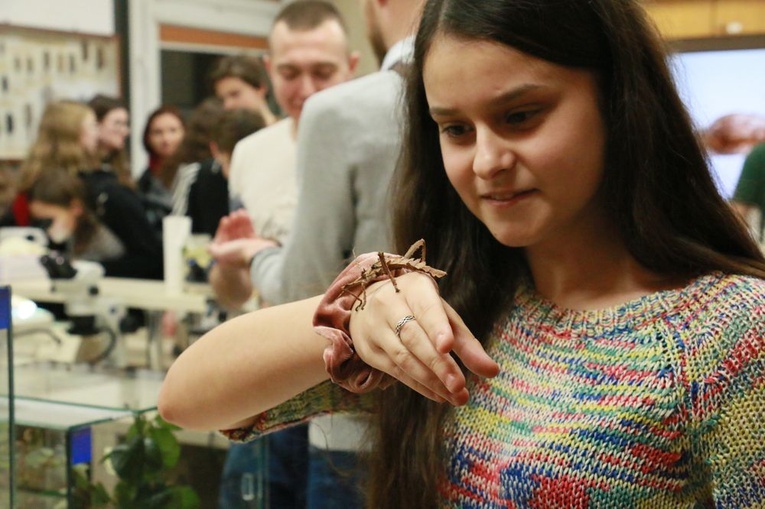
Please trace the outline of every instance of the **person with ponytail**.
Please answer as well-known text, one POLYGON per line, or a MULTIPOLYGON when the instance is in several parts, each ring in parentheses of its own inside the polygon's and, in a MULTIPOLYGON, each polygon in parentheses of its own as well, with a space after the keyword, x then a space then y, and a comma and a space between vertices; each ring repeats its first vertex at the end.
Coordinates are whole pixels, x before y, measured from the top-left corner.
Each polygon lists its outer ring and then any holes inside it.
POLYGON ((393 193, 396 254, 361 253, 321 296, 253 312, 220 325, 185 351, 168 371, 158 404, 163 417, 185 428, 221 430, 233 440, 246 440, 320 414, 365 410, 372 416, 367 505, 373 509, 541 507, 737 507, 762 507, 765 500, 765 258, 717 189, 698 137, 673 83, 662 41, 637 0, 427 0, 420 25, 406 92, 407 126, 393 193), (421 250, 400 257, 411 245, 421 250))

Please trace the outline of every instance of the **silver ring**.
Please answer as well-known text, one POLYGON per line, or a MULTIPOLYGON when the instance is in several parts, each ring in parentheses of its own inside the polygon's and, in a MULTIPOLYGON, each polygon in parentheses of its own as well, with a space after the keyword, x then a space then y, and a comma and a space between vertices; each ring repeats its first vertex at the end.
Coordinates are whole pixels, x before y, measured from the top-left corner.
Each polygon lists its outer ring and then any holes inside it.
POLYGON ((400 334, 402 329, 404 325, 410 321, 416 320, 415 316, 413 315, 407 315, 400 319, 396 325, 394 331, 396 335, 400 340, 400 334))

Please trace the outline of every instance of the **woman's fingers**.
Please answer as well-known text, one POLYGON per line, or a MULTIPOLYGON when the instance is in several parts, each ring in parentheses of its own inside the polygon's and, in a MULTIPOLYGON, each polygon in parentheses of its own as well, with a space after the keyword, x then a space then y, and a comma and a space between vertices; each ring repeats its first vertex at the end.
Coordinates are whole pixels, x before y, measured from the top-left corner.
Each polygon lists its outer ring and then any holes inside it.
POLYGON ((467 400, 468 395, 464 387, 459 391, 454 393, 447 389, 434 373, 430 370, 409 352, 401 352, 392 356, 390 351, 380 349, 379 353, 375 357, 378 363, 377 369, 384 371, 419 393, 428 398, 441 403, 448 402, 454 405, 463 405, 467 400))
POLYGON ((435 348, 433 342, 421 328, 412 326, 400 335, 400 341, 403 348, 397 359, 397 365, 403 367, 411 355, 417 362, 418 372, 423 374, 416 378, 433 384, 441 384, 451 394, 460 392, 465 386, 464 376, 458 364, 451 355, 438 352, 435 348))
POLYGON ((367 364, 392 376, 421 394, 436 401, 447 401, 455 405, 465 404, 468 398, 465 376, 452 353, 458 356, 469 370, 481 376, 495 376, 499 367, 486 353, 458 315, 440 296, 431 278, 420 273, 410 273, 396 279, 399 292, 395 290, 390 281, 378 282, 367 288, 365 309, 352 314, 350 329, 356 351, 367 364))
POLYGON ((416 323, 416 319, 406 323, 398 337, 393 329, 383 330, 377 346, 381 354, 382 369, 422 393, 418 386, 422 386, 437 394, 442 398, 454 404, 461 404, 465 402, 455 397, 464 391, 464 378, 458 365, 450 355, 437 353, 430 340, 416 323))
POLYGON ((351 332, 358 354, 368 364, 395 377, 424 395, 423 388, 454 404, 462 404, 467 398, 464 375, 453 357, 448 353, 436 351, 434 338, 451 334, 449 322, 436 287, 430 278, 421 274, 409 274, 396 279, 400 291, 396 292, 389 280, 372 285, 367 290, 366 308, 358 313, 360 320, 351 320, 351 332))

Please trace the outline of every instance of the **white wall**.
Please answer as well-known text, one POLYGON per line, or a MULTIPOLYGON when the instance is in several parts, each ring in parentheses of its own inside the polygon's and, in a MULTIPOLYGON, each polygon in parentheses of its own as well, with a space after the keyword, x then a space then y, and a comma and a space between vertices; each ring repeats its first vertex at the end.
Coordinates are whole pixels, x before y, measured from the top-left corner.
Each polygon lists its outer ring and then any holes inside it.
POLYGON ((161 103, 161 93, 160 53, 162 46, 159 36, 159 28, 161 24, 177 25, 202 29, 266 36, 270 28, 271 21, 280 7, 280 2, 265 0, 130 0, 129 19, 130 33, 129 63, 131 74, 131 149, 133 172, 137 175, 145 168, 147 161, 141 138, 144 123, 150 112, 161 103))
POLYGON ((354 50, 359 52, 361 56, 356 75, 361 76, 378 70, 380 62, 377 61, 367 37, 366 30, 366 25, 359 0, 331 0, 342 14, 348 26, 349 30, 350 47, 354 50))
POLYGON ((111 35, 115 32, 113 5, 112 0, 0 0, 0 23, 55 30, 74 31, 103 35, 111 35))
MULTIPOLYGON (((129 0, 129 49, 131 124, 131 151, 134 173, 138 174, 148 164, 141 140, 143 125, 149 113, 161 103, 160 51, 164 47, 158 37, 161 23, 218 31, 267 36, 273 18, 286 0, 129 0)), ((0 0, 0 23, 66 31, 78 31, 102 35, 114 35, 114 0, 0 0)), ((350 26, 351 46, 363 53, 358 75, 376 70, 378 65, 368 45, 358 0, 331 0, 338 6, 350 26)))

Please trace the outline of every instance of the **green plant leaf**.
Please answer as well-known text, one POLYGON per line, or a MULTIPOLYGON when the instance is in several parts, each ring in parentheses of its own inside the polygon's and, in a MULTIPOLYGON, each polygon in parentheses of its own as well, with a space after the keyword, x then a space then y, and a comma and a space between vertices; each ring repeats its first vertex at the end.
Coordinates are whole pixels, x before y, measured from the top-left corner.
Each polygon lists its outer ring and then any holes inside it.
POLYGON ((127 444, 119 444, 112 449, 108 456, 117 475, 122 479, 128 481, 137 482, 141 480, 145 463, 145 459, 144 440, 138 435, 129 440, 127 444))
POLYGON ((112 503, 112 499, 106 489, 101 483, 96 484, 91 492, 90 503, 91 501, 91 507, 96 508, 101 507, 105 507, 112 503))
POLYGON ((154 487, 152 490, 141 493, 137 502, 141 503, 137 506, 143 509, 176 509, 171 503, 172 501, 172 493, 164 486, 159 487, 154 487))
MULTIPOLYGON (((114 447, 103 459, 111 461, 112 467, 120 480, 115 487, 113 497, 114 506, 118 509, 198 509, 200 505, 199 498, 192 488, 187 486, 167 486, 166 475, 180 460, 181 448, 174 432, 181 429, 164 421, 158 415, 149 422, 144 415, 136 414, 133 423, 129 428, 124 442, 114 447)), ((91 492, 95 493, 99 487, 91 487, 91 492)), ((103 490, 99 495, 105 494, 108 499, 108 494, 103 490)))
POLYGON ((165 468, 169 469, 174 467, 180 459, 181 449, 180 445, 172 430, 165 428, 154 428, 150 430, 149 435, 158 448, 161 456, 161 461, 165 468))
POLYGON ((173 486, 169 488, 172 494, 172 509, 199 509, 201 502, 196 492, 191 488, 187 486, 173 486))
POLYGON ((129 440, 137 436, 143 436, 145 433, 145 428, 147 424, 146 419, 142 414, 134 414, 133 421, 132 425, 128 429, 126 435, 126 439, 129 440))
POLYGON ((114 492, 114 500, 117 508, 124 509, 131 508, 136 497, 138 489, 135 484, 122 481, 119 481, 115 487, 114 492))
POLYGON ((148 478, 154 478, 158 476, 163 469, 164 465, 162 451, 159 444, 152 436, 155 430, 150 430, 151 435, 146 437, 143 439, 144 449, 144 475, 148 478))

